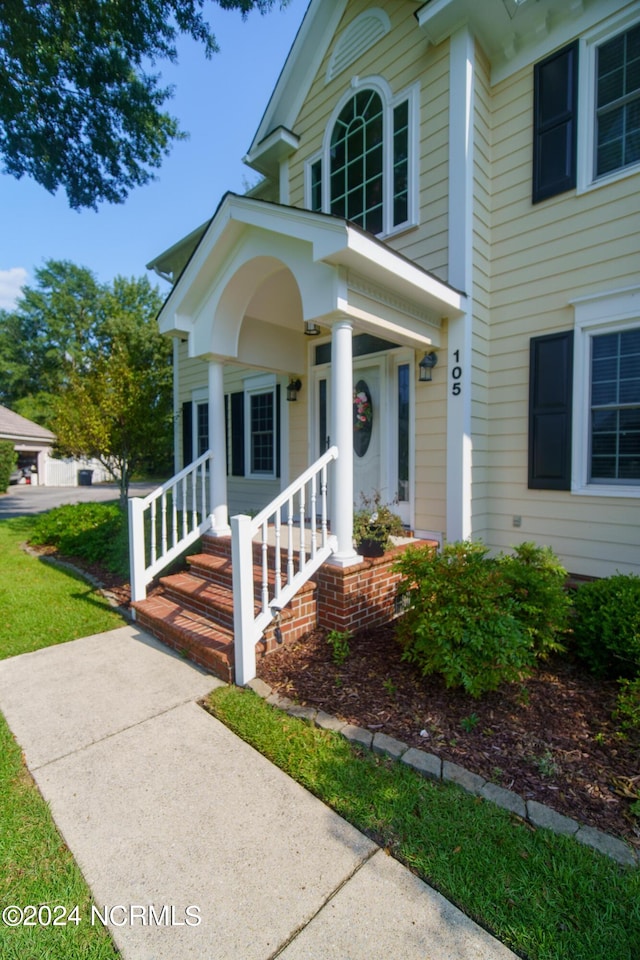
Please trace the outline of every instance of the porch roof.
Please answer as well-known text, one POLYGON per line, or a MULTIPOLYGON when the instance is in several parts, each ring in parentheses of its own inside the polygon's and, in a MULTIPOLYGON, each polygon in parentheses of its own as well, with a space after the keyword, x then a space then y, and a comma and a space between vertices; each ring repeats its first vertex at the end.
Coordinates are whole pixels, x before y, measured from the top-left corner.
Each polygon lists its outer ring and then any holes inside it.
POLYGON ((302 334, 304 320, 330 326, 335 319, 349 317, 356 327, 416 348, 438 345, 442 319, 464 314, 466 296, 350 222, 334 216, 227 193, 199 240, 159 315, 160 328, 163 333, 188 335, 191 356, 213 354, 238 358, 239 329, 246 316, 253 321, 278 322, 302 334))

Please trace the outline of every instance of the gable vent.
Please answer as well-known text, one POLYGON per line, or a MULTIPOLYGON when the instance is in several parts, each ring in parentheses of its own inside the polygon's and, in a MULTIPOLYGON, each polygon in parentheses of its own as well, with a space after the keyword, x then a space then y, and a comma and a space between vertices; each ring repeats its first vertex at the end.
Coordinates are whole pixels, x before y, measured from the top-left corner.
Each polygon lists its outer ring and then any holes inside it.
POLYGON ((391 27, 388 15, 381 9, 373 8, 361 14, 347 27, 338 40, 329 62, 325 82, 328 83, 346 69, 390 31, 391 27))

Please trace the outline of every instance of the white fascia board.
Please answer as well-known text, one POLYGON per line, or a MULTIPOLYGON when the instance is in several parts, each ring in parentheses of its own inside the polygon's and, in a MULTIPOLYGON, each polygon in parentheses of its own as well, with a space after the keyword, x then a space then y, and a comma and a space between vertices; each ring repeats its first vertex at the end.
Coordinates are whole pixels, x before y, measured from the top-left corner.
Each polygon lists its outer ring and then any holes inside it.
POLYGON ((347 0, 312 0, 306 13, 247 154, 246 162, 251 166, 251 158, 257 151, 261 142, 277 127, 292 129, 347 5, 347 0))
POLYGON ((274 130, 247 155, 243 158, 243 162, 267 176, 275 176, 280 163, 288 158, 297 151, 300 142, 299 137, 287 128, 281 126, 274 130))
POLYGON ((361 273, 364 269, 381 283, 401 294, 412 297, 445 315, 451 316, 459 316, 465 313, 466 296, 450 287, 385 246, 348 226, 348 252, 356 255, 357 259, 349 256, 347 265, 356 266, 361 273))

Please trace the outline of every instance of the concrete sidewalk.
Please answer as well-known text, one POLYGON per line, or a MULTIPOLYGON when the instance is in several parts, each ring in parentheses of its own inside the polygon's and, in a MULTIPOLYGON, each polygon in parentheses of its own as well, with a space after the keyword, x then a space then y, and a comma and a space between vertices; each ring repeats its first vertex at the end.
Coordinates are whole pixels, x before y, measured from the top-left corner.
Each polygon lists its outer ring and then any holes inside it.
POLYGON ((130 626, 0 662, 0 707, 24 752, 27 763, 89 885, 102 915, 107 908, 114 941, 126 960, 342 960, 503 960, 516 956, 198 706, 196 702, 219 683, 136 628, 130 626))

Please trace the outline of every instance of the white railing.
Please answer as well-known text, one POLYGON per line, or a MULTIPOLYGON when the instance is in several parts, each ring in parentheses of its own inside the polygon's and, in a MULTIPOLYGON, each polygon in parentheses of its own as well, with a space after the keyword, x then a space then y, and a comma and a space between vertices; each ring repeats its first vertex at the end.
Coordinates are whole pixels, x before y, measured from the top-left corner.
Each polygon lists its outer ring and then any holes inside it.
POLYGON ((129 498, 130 572, 132 601, 145 600, 147 585, 158 573, 179 556, 211 526, 210 479, 212 464, 212 451, 208 451, 163 485, 144 498, 129 498))
POLYGON ((256 675, 255 645, 266 627, 335 549, 335 537, 330 536, 328 529, 327 488, 328 467, 338 456, 338 447, 332 447, 255 517, 240 515, 231 518, 235 649, 235 680, 238 685, 244 685, 256 675), (254 562, 254 544, 257 550, 260 575, 258 586, 258 612, 256 616, 256 593, 253 574, 254 562))

